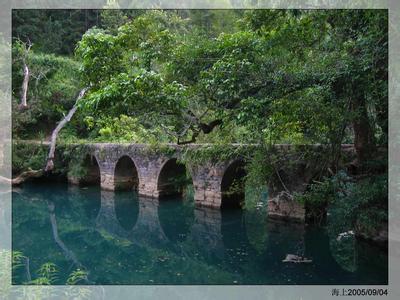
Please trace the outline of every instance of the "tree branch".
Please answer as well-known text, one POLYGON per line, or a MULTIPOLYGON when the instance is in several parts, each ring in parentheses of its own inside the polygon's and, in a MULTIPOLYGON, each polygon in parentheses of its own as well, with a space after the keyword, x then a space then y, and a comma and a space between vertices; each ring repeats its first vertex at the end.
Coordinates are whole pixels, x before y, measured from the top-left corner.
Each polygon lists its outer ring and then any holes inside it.
POLYGON ((54 169, 54 162, 56 142, 58 135, 59 131, 64 127, 67 122, 69 122, 76 111, 78 107, 77 105, 79 101, 84 95, 87 89, 88 88, 83 88, 80 92, 78 97, 74 105, 68 113, 59 123, 53 131, 52 134, 51 139, 51 143, 49 152, 46 165, 45 168, 45 172, 48 172, 54 169))
POLYGON ((0 183, 15 185, 19 185, 26 181, 27 180, 33 178, 37 178, 42 177, 44 173, 43 170, 29 170, 22 173, 18 176, 15 178, 10 179, 2 176, 0 176, 0 183))

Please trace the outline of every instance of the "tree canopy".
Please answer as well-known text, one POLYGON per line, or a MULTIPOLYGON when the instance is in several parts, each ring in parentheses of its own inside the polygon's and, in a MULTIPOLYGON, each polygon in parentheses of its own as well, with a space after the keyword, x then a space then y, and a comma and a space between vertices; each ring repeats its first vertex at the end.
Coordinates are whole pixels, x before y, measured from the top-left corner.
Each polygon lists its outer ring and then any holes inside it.
MULTIPOLYGON (((156 10, 126 10, 38 11, 18 10, 13 13, 13 36, 23 42, 28 39, 34 43, 28 60, 34 74, 29 81, 37 83, 29 92, 33 103, 40 98, 41 110, 46 102, 57 105, 49 89, 44 87, 54 80, 59 96, 65 104, 60 112, 71 106, 80 87, 87 86, 89 90, 80 104, 77 121, 71 125, 73 135, 80 138, 109 139, 142 142, 152 141, 186 143, 194 142, 263 143, 323 143, 332 145, 332 156, 342 142, 354 143, 361 160, 370 158, 377 147, 387 145, 388 116, 387 85, 388 63, 388 16, 386 10, 240 10, 236 11, 156 10), (48 38, 47 31, 36 28, 48 24, 56 36, 48 38), (67 68, 61 67, 62 61, 68 64, 67 68), (23 21, 30 17, 30 26, 23 21), (60 53, 69 58, 57 58, 60 53), (59 87, 61 81, 69 86, 59 87), (62 69, 56 71, 56 65, 62 69), (60 28, 60 34, 55 33, 60 28)), ((14 94, 17 99, 22 79, 22 69, 18 63, 23 57, 21 42, 14 42, 14 94)), ((20 119, 29 119, 28 112, 21 112, 20 119)), ((24 133, 24 125, 17 123, 18 132, 24 133)))
POLYGON ((354 141, 361 157, 368 157, 377 144, 386 144, 387 137, 387 12, 376 10, 332 10, 322 11, 282 10, 244 11, 235 17, 236 30, 209 34, 199 27, 194 26, 174 11, 149 11, 120 26, 115 33, 95 28, 86 32, 77 46, 76 55, 82 64, 81 71, 86 85, 90 86, 90 91, 83 104, 83 108, 97 120, 103 115, 119 117, 123 114, 138 119, 145 128, 160 128, 167 134, 169 141, 182 143, 199 141, 260 142, 330 143, 337 144, 354 141))

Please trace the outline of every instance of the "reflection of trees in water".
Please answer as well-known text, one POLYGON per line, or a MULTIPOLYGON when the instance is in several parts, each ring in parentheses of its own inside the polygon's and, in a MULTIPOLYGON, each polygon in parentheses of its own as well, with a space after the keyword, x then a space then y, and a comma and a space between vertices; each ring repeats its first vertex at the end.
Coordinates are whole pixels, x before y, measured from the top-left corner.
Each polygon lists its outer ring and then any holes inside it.
MULTIPOLYGON (((54 240, 64 253, 66 259, 72 261, 72 266, 71 264, 70 269, 71 269, 73 265, 75 268, 83 270, 87 270, 87 269, 77 258, 74 252, 69 249, 64 242, 60 239, 57 223, 55 214, 54 209, 55 211, 55 206, 53 202, 49 201, 47 203, 52 231, 53 236, 54 240)), ((84 276, 84 282, 90 284, 94 284, 86 277, 88 276, 84 276)))
POLYGON ((42 190, 42 185, 36 186, 27 185, 14 196, 14 218, 13 222, 14 240, 14 250, 19 250, 29 257, 32 269, 36 269, 44 263, 49 262, 49 259, 66 272, 65 274, 60 273, 60 281, 65 276, 75 267, 83 268, 83 265, 78 258, 77 250, 82 250, 80 246, 76 248, 76 241, 70 241, 69 236, 81 236, 91 232, 88 228, 92 227, 93 221, 93 216, 97 211, 92 212, 95 202, 91 202, 91 208, 86 207, 90 201, 82 201, 82 195, 80 196, 76 193, 67 193, 66 185, 61 185, 56 188, 47 188, 44 185, 42 190), (65 260, 73 262, 69 265, 65 260), (62 252, 56 251, 57 248, 62 250, 62 252), (52 235, 47 234, 51 231, 52 235))
POLYGON ((357 271, 358 266, 357 262, 358 254, 357 255, 356 240, 353 234, 352 236, 347 236, 339 239, 335 236, 330 239, 330 251, 332 256, 342 269, 349 272, 353 272, 357 271))
POLYGON ((354 235, 350 235, 344 236, 338 239, 339 238, 333 234, 330 238, 330 251, 335 261, 346 274, 347 277, 351 280, 362 277, 357 282, 376 284, 378 283, 383 284, 387 284, 387 272, 388 260, 387 253, 381 249, 377 245, 373 245, 365 241, 356 239, 354 235), (376 270, 375 272, 371 272, 371 270, 376 270))
MULTIPOLYGON (((68 208, 66 207, 69 213, 73 213, 76 219, 82 219, 83 223, 86 219, 89 223, 93 223, 99 212, 101 205, 101 195, 99 187, 93 187, 95 186, 80 188, 76 186, 68 186, 68 201, 60 201, 60 203, 57 203, 57 207, 62 206, 68 206, 68 208)), ((59 208, 60 212, 63 209, 59 208)))
POLYGON ((267 221, 267 214, 265 210, 249 209, 244 212, 245 214, 245 225, 247 237, 248 240, 253 249, 259 254, 261 254, 265 252, 268 240, 267 221))

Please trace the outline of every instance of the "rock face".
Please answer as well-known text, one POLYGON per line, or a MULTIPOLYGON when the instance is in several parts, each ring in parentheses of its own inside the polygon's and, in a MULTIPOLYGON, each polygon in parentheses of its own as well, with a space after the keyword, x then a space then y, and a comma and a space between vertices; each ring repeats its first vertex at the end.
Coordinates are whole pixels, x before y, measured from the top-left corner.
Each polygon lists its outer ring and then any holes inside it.
POLYGON ((299 263, 311 263, 312 261, 313 260, 304 257, 292 254, 287 254, 286 258, 283 260, 282 261, 282 262, 299 263))
POLYGON ((306 216, 306 211, 303 205, 296 201, 294 193, 302 194, 315 176, 320 170, 320 164, 315 162, 315 156, 323 152, 323 148, 319 146, 313 146, 307 149, 303 146, 298 149, 291 147, 282 147, 273 153, 275 161, 274 172, 270 177, 269 186, 269 190, 268 213, 270 217, 288 219, 298 221, 304 221, 306 216), (306 159, 301 154, 308 151, 310 157, 306 159))
POLYGON ((355 235, 358 237, 371 242, 382 247, 387 248, 388 246, 388 224, 386 223, 382 223, 378 228, 369 232, 364 231, 366 230, 356 229, 355 235))
MULTIPOLYGON (((323 145, 302 145, 298 146, 282 145, 277 145, 272 152, 274 156, 274 171, 271 175, 268 186, 269 190, 268 213, 270 217, 289 219, 304 221, 306 217, 306 208, 296 200, 295 194, 303 194, 314 178, 321 176, 321 171, 324 164, 324 155, 330 149, 323 145)), ((341 164, 344 165, 349 161, 353 160, 355 156, 354 146, 350 145, 342 145, 342 159, 341 164)))
POLYGON ((283 191, 273 198, 268 201, 268 213, 269 217, 276 218, 280 218, 297 221, 305 221, 305 208, 290 196, 287 192, 283 191))

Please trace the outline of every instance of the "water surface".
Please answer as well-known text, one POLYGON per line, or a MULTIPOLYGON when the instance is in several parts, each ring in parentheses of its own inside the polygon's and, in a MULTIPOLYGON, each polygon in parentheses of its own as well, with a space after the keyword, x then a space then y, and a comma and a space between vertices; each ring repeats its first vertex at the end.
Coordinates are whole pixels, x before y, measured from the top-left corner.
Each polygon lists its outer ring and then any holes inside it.
MULTIPOLYGON (((330 238, 323 228, 274 221, 268 219, 264 207, 248 211, 236 210, 219 210, 195 207, 192 197, 173 197, 157 200, 139 197, 135 192, 112 192, 102 191, 97 187, 81 188, 64 184, 30 183, 13 191, 13 250, 22 252, 29 260, 30 279, 37 279, 40 266, 49 261, 57 266, 58 274, 53 284, 65 284, 70 273, 79 268, 88 271, 88 283, 93 284, 387 284, 387 252, 364 242, 351 240, 338 245, 334 238, 330 238), (281 262, 288 253, 307 256, 313 260, 311 264, 294 264, 281 262)), ((27 266, 17 266, 13 272, 14 284, 28 283, 27 266)))

